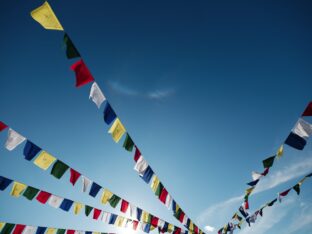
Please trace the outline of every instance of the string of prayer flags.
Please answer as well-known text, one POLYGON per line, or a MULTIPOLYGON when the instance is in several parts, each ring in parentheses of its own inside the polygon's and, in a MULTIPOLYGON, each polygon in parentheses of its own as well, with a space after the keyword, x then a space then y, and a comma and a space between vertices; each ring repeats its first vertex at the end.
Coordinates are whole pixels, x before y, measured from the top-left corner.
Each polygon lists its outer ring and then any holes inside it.
POLYGON ((310 102, 307 106, 305 110, 304 111, 301 116, 303 117, 304 116, 312 116, 312 102, 310 102))
POLYGON ((44 170, 47 170, 56 160, 56 158, 47 152, 46 151, 42 151, 39 155, 34 161, 34 164, 40 168, 44 170))
POLYGON ((68 169, 70 167, 61 161, 59 160, 57 160, 54 164, 51 171, 51 175, 52 175, 58 179, 60 179, 68 169))
POLYGON ((285 145, 286 144, 294 148, 299 150, 303 150, 306 144, 306 141, 312 133, 312 125, 301 118, 299 118, 299 119, 289 135, 285 141, 285 145))
POLYGON ((125 141, 124 142, 123 146, 127 151, 132 152, 134 146, 134 142, 133 141, 128 133, 126 133, 125 141))
POLYGON ((89 99, 90 99, 95 103, 98 108, 100 108, 101 105, 106 99, 104 95, 99 87, 96 82, 93 82, 93 83, 90 90, 89 99))
POLYGON ((30 141, 28 139, 26 143, 27 144, 25 144, 23 152, 26 160, 31 161, 41 150, 42 149, 30 141))
POLYGON ((91 73, 86 65, 82 59, 81 59, 75 63, 71 66, 71 71, 72 69, 75 73, 76 79, 76 86, 77 88, 82 86, 90 82, 94 81, 94 79, 91 73))
POLYGON ((117 116, 115 112, 112 108, 110 104, 108 103, 110 102, 106 102, 106 105, 104 109, 104 120, 107 125, 109 125, 114 121, 117 116))
POLYGON ((45 28, 45 29, 56 30, 64 31, 63 27, 62 26, 57 18, 48 2, 46 1, 39 7, 32 11, 31 12, 31 17, 45 28))
POLYGON ((0 132, 6 129, 7 128, 9 127, 4 123, 1 121, 0 122, 0 132))
POLYGON ((66 55, 68 59, 77 58, 77 57, 81 57, 80 54, 71 40, 67 33, 65 33, 63 38, 66 49, 66 55))
POLYGON ((14 150, 15 148, 26 140, 26 138, 15 131, 13 129, 9 128, 7 140, 5 144, 6 149, 10 151, 14 150))
POLYGON ((108 133, 110 133, 112 136, 113 139, 117 144, 119 141, 122 137, 126 131, 125 127, 123 125, 119 119, 120 118, 116 118, 113 124, 109 130, 108 133))

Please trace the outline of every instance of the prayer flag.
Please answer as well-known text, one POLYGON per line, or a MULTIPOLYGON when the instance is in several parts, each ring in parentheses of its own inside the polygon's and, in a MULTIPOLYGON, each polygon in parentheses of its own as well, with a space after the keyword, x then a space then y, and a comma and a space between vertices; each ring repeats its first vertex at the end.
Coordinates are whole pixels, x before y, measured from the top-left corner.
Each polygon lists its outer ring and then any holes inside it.
POLYGON ((274 204, 277 200, 278 199, 275 199, 273 200, 266 205, 270 206, 273 206, 274 204))
POLYGON ((150 166, 148 166, 143 175, 143 176, 140 177, 148 184, 149 183, 151 179, 154 174, 154 173, 150 166))
POLYGON ((101 210, 94 208, 93 219, 97 220, 100 216, 102 211, 103 210, 101 210))
POLYGON ((97 197, 96 196, 102 187, 96 183, 94 182, 93 181, 89 194, 90 195, 93 197, 97 197))
POLYGON ((39 189, 29 186, 28 186, 23 194, 23 196, 29 200, 31 200, 36 196, 39 191, 39 189))
POLYGON ((70 169, 70 181, 73 185, 73 187, 79 178, 81 174, 75 170, 71 168, 70 169))
POLYGON ((128 212, 127 211, 129 206, 129 202, 123 199, 122 200, 120 211, 124 213, 128 212))
POLYGON ((44 234, 47 228, 48 227, 40 227, 40 225, 37 229, 36 234, 44 234))
POLYGON ((296 192, 298 196, 300 193, 300 184, 299 183, 294 186, 293 187, 293 188, 296 192))
POLYGON ((284 143, 294 148, 299 150, 303 150, 306 144, 306 140, 303 138, 292 132, 291 132, 287 138, 284 143))
POLYGON ((155 227, 159 226, 158 225, 159 218, 154 216, 153 215, 151 222, 151 224, 155 227))
POLYGON ((61 209, 65 211, 69 211, 72 205, 73 205, 73 201, 65 198, 62 202, 60 206, 60 210, 61 209))
POLYGON ((40 168, 44 170, 46 170, 53 164, 56 159, 56 158, 51 155, 45 151, 42 151, 39 155, 34 161, 34 164, 40 168))
POLYGON ((164 187, 162 183, 160 182, 158 185, 158 186, 156 190, 155 195, 158 197, 160 197, 162 191, 164 187))
POLYGON ((272 166, 274 162, 275 156, 276 155, 272 156, 264 160, 263 159, 263 164, 264 168, 268 168, 272 167, 272 166))
POLYGON ((282 157, 284 150, 284 149, 283 145, 281 145, 278 150, 277 153, 277 155, 278 159, 282 157))
POLYGON ((31 15, 33 19, 43 26, 45 29, 56 30, 64 31, 63 27, 62 26, 58 20, 51 7, 47 1, 46 1, 39 7, 32 11, 31 10, 31 15))
POLYGON ((76 86, 77 88, 82 86, 90 82, 94 81, 94 79, 92 75, 86 65, 82 59, 78 61, 71 66, 71 71, 72 69, 75 73, 76 79, 76 86))
POLYGON ((65 198, 60 197, 56 195, 53 195, 53 193, 48 201, 48 204, 53 207, 55 208, 59 208, 64 199, 65 198))
POLYGON ((119 141, 122 137, 126 131, 125 127, 123 125, 119 119, 120 118, 116 118, 116 119, 111 127, 108 132, 109 133, 112 135, 113 140, 117 143, 119 142, 119 141))
POLYGON ((310 102, 302 114, 302 116, 312 116, 312 102, 310 102))
POLYGON ((68 59, 79 57, 80 57, 80 54, 74 45, 72 41, 69 36, 68 36, 66 32, 64 35, 64 43, 66 47, 66 55, 68 59))
POLYGON ((114 194, 109 200, 110 205, 114 208, 116 208, 116 207, 121 199, 120 197, 114 194))
POLYGON ((11 151, 26 140, 27 139, 15 131, 13 129, 9 128, 8 132, 8 136, 6 141, 5 146, 7 150, 11 151))
POLYGON ((278 197, 280 203, 282 199, 282 197, 288 196, 287 195, 291 189, 289 189, 283 192, 278 194, 278 197))
POLYGON ((259 179, 252 181, 248 183, 246 184, 250 186, 255 186, 259 181, 259 179))
POLYGON ((247 211, 246 212, 243 206, 240 206, 239 209, 240 212, 244 217, 245 218, 249 215, 247 211))
POLYGON ((141 220, 142 213, 142 209, 141 209, 137 207, 137 219, 140 220, 141 220))
POLYGON ((126 150, 132 152, 134 145, 134 143, 131 138, 129 134, 127 132, 126 136, 123 146, 126 150))
POLYGON ((116 218, 117 220, 117 215, 113 214, 111 214, 109 222, 109 224, 115 224, 116 218))
POLYGON ((251 187, 245 190, 245 194, 248 196, 251 194, 255 187, 251 187))
POLYGON ((79 214, 83 206, 83 204, 81 203, 75 202, 74 205, 74 213, 75 215, 79 214))
POLYGON ((0 190, 4 191, 12 182, 12 180, 4 177, 2 176, 0 176, 0 190))
POLYGON ((170 194, 168 194, 166 199, 165 206, 169 209, 170 209, 172 201, 172 198, 170 194))
POLYGON ((56 234, 65 234, 66 230, 64 229, 58 229, 56 234))
POLYGON ((142 155, 141 155, 139 159, 137 161, 134 167, 134 171, 135 170, 140 174, 138 175, 143 176, 145 172, 149 165, 148 164, 142 155))
POLYGON ((60 179, 68 169, 70 167, 61 161, 59 160, 57 160, 53 166, 51 172, 52 175, 58 179, 60 179))
POLYGON ((254 172, 253 170, 252 175, 253 180, 257 180, 261 178, 262 176, 262 174, 257 172, 254 172))
POLYGON ((4 227, 5 223, 4 222, 0 222, 0 232, 3 227, 4 227))
POLYGON ((312 173, 311 173, 306 176, 307 177, 311 177, 312 175, 312 173))
POLYGON ((14 229, 12 233, 13 234, 22 234, 24 229, 25 229, 25 225, 19 224, 17 224, 14 229))
POLYGON ((265 176, 269 173, 269 168, 265 168, 264 172, 260 175, 265 176))
POLYGON ((159 197, 159 200, 163 203, 165 204, 168 193, 169 192, 165 189, 167 188, 163 188, 161 193, 159 197))
POLYGON ((45 204, 47 202, 51 195, 50 193, 44 191, 40 191, 37 197, 36 196, 36 201, 37 199, 40 203, 45 204))
POLYGON ((108 103, 110 102, 106 102, 106 105, 104 109, 104 120, 106 123, 106 124, 110 125, 117 116, 115 112, 112 108, 110 104, 108 103))
POLYGON ((56 230, 55 228, 48 228, 46 232, 46 234, 55 234, 56 230))
POLYGON ((89 215, 93 209, 93 207, 86 205, 85 206, 85 215, 88 216, 89 216, 89 215))
POLYGON ((14 181, 14 182, 11 192, 11 196, 18 197, 20 196, 27 186, 24 184, 14 181))
POLYGON ((10 234, 14 228, 15 226, 15 224, 10 223, 6 223, 2 229, 1 234, 10 234))
POLYGON ((83 184, 82 191, 85 192, 86 192, 88 188, 92 182, 91 180, 84 176, 82 176, 82 186, 83 184))
POLYGON ((137 162, 141 155, 141 153, 137 146, 135 146, 136 150, 135 149, 134 161, 137 162))
POLYGON ((104 204, 106 204, 109 199, 110 201, 110 199, 113 195, 113 193, 107 189, 104 189, 103 194, 102 192, 101 202, 104 204))
POLYGON ((23 154, 24 152, 25 159, 29 161, 33 159, 41 150, 42 149, 30 141, 28 139, 26 143, 26 145, 25 143, 23 154))
POLYGON ((292 132, 301 137, 305 139, 307 139, 311 134, 312 136, 312 125, 306 121, 301 118, 300 117, 296 124, 292 131, 292 132))
POLYGON ((94 82, 91 87, 90 91, 89 98, 90 99, 95 103, 98 108, 100 108, 101 105, 106 99, 104 95, 99 87, 96 82, 94 82))
POLYGON ((24 230, 23 234, 35 234, 37 229, 37 227, 31 226, 26 226, 24 230))
POLYGON ((0 132, 7 128, 8 126, 6 124, 1 121, 0 122, 0 132))
POLYGON ((151 185, 152 191, 155 193, 159 184, 160 181, 159 181, 158 177, 154 174, 151 185))
POLYGON ((66 234, 75 234, 75 230, 67 229, 66 232, 66 234))

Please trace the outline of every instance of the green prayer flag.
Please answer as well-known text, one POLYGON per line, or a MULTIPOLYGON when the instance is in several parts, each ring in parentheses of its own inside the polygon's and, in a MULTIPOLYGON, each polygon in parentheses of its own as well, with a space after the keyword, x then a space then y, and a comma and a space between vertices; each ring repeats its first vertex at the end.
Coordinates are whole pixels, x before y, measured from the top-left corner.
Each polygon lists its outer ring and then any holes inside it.
POLYGON ((159 197, 164 187, 161 182, 160 182, 157 187, 155 194, 158 198, 159 197))
POLYGON ((276 155, 272 156, 264 160, 263 159, 263 164, 264 168, 268 168, 272 167, 272 166, 274 162, 274 160, 276 156, 274 156, 276 155))
POLYGON ((126 136, 123 146, 126 150, 132 152, 134 145, 134 143, 128 133, 127 132, 126 136))
POLYGON ((293 188, 296 192, 298 196, 300 193, 300 184, 296 184, 293 188))
POLYGON ((24 192, 23 195, 25 197, 29 200, 31 200, 36 196, 39 191, 39 189, 29 186, 28 186, 24 192))
POLYGON ((66 46, 66 55, 68 59, 79 57, 81 57, 80 54, 69 37, 65 32, 64 37, 64 43, 66 46))
POLYGON ((85 206, 85 215, 88 216, 89 216, 89 215, 93 209, 93 207, 86 205, 85 206))
POLYGON ((121 198, 114 194, 109 200, 110 205, 114 208, 116 208, 116 207, 121 199, 121 198))
POLYGON ((175 216, 178 220, 180 217, 182 209, 181 211, 180 207, 175 213, 174 211, 174 218, 175 216))
POLYGON ((51 171, 51 174, 55 177, 59 179, 61 178, 69 167, 69 166, 62 162, 63 161, 57 160, 55 164, 54 163, 53 167, 51 171))
POLYGON ((7 223, 6 223, 4 227, 2 229, 1 234, 10 234, 15 226, 15 224, 7 223))
POLYGON ((152 220, 152 215, 150 214, 148 214, 148 219, 147 223, 149 223, 150 224, 152 220))
POLYGON ((65 234, 65 231, 67 230, 63 229, 57 229, 57 230, 56 234, 65 234))

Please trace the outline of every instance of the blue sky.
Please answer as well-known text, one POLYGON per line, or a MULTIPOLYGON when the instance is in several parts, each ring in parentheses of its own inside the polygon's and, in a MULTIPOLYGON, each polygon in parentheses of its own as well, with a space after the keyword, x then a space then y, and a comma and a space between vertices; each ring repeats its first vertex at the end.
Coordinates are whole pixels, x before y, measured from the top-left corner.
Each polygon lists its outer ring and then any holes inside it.
MULTIPOLYGON (((220 2, 204 1, 77 1, 69 0, 65 2, 49 1, 63 26, 79 50, 96 80, 143 154, 175 199, 192 219, 203 229, 206 225, 218 228, 228 221, 242 201, 240 197, 251 179, 251 171, 261 171, 263 159, 275 153, 280 144, 284 141, 308 102, 312 100, 311 90, 312 34, 311 3, 307 1, 224 1, 220 2)), ((1 120, 7 123, 20 133, 102 185, 141 207, 173 223, 178 224, 164 206, 155 198, 150 189, 138 176, 133 167, 132 155, 124 151, 120 144, 115 144, 107 133, 108 128, 102 120, 102 115, 88 98, 90 85, 78 89, 74 87, 74 75, 69 68, 73 62, 66 59, 62 46, 63 32, 45 30, 30 18, 29 12, 40 5, 43 1, 12 1, 1 2, 0 24, 3 32, 0 39, 1 59, 0 70, 1 120)), ((81 216, 77 217, 38 203, 10 197, 7 191, 0 194, 0 217, 3 221, 31 224, 128 233, 120 229, 114 229, 81 216)), ((284 202, 264 211, 264 217, 251 227, 244 229, 239 233, 308 233, 312 228, 312 181, 306 181, 299 197, 292 191, 284 202)), ((101 207, 98 201, 80 192, 79 186, 72 188, 66 178, 58 181, 23 159, 21 146, 11 153, 0 147, 0 174, 71 199, 101 207)), ((274 164, 270 174, 258 184, 258 192, 250 198, 251 211, 274 198, 278 192, 291 186, 312 170, 312 145, 310 139, 304 151, 297 151, 285 146, 285 156, 274 164)), ((4 145, 7 136, 1 132, 0 138, 4 145)))

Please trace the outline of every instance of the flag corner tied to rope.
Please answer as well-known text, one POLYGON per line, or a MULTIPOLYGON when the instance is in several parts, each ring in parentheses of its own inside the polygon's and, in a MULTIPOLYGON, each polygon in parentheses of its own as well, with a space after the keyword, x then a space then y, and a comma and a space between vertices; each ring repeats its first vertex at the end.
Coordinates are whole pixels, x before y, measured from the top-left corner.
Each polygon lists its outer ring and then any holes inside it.
POLYGON ((8 127, 4 122, 0 121, 0 132, 4 130, 8 127))
POLYGON ((94 79, 91 73, 86 65, 82 59, 79 60, 71 66, 71 71, 72 69, 75 73, 76 79, 76 86, 77 88, 82 86, 90 82, 94 81, 94 79))
POLYGON ((31 12, 31 17, 46 29, 64 31, 63 27, 62 26, 57 18, 48 2, 46 1, 40 6, 32 11, 31 12))
POLYGON ((116 119, 111 127, 108 132, 109 133, 112 135, 113 140, 117 143, 119 142, 119 141, 122 137, 126 131, 125 127, 123 125, 119 119, 120 118, 116 118, 116 119))

